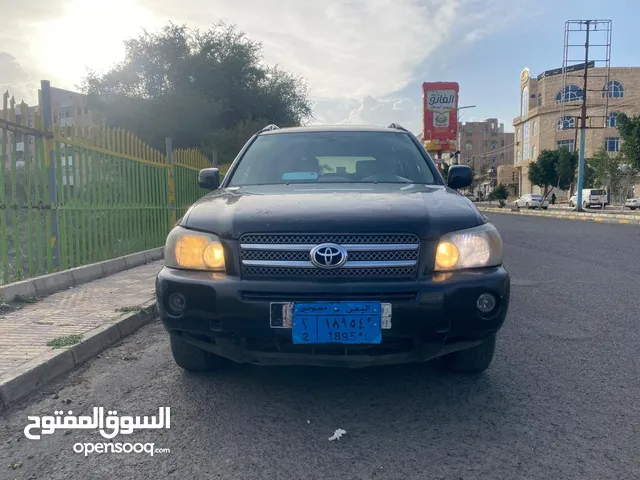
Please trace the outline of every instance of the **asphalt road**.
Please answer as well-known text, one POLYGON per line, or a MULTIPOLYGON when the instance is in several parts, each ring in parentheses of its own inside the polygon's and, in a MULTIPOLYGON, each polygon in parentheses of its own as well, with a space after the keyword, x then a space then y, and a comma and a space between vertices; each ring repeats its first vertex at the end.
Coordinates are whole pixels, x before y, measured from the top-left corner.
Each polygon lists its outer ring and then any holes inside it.
POLYGON ((188 376, 172 364, 166 337, 158 323, 150 326, 0 418, 0 478, 59 479, 283 479, 563 479, 640 479, 640 228, 544 218, 491 214, 490 218, 502 232, 506 248, 506 264, 513 277, 513 297, 508 322, 499 338, 497 354, 489 371, 477 377, 449 376, 426 364, 354 371, 304 368, 264 368, 238 365, 219 373, 188 376), (151 415, 161 406, 171 406, 171 429, 135 432, 124 442, 154 442, 156 448, 170 448, 170 454, 75 454, 72 449, 75 443, 107 441, 92 431, 71 430, 28 441, 23 434, 28 415, 48 415, 61 408, 87 413, 94 405, 117 410, 120 414, 151 415), (341 440, 327 441, 338 427, 348 431, 341 440))

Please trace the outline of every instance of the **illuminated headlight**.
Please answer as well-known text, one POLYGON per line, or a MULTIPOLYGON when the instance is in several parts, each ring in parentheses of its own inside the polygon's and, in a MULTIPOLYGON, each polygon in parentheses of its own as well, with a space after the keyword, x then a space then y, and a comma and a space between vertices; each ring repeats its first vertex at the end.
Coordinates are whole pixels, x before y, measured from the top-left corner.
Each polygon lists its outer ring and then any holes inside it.
POLYGON ((217 236, 211 234, 187 230, 181 227, 175 227, 168 235, 165 247, 165 266, 172 268, 190 270, 199 270, 215 272, 225 272, 225 266, 224 249, 217 236))
POLYGON ((442 236, 437 247, 435 262, 435 271, 442 272, 457 270, 497 266, 503 264, 503 247, 501 238, 496 228, 490 222, 478 227, 449 233, 442 236))

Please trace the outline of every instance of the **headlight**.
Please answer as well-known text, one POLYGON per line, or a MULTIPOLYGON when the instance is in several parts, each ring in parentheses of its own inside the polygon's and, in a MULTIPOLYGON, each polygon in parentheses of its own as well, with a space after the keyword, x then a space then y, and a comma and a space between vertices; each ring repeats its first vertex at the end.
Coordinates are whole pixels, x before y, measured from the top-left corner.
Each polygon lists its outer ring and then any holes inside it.
POLYGON ((449 233, 442 236, 437 247, 435 262, 435 271, 442 272, 456 270, 496 266, 503 264, 503 247, 501 238, 496 228, 490 222, 478 227, 449 233))
POLYGON ((225 266, 224 249, 217 236, 210 234, 188 230, 181 227, 175 227, 168 235, 165 247, 165 265, 172 268, 194 270, 200 270, 216 272, 225 272, 225 266))

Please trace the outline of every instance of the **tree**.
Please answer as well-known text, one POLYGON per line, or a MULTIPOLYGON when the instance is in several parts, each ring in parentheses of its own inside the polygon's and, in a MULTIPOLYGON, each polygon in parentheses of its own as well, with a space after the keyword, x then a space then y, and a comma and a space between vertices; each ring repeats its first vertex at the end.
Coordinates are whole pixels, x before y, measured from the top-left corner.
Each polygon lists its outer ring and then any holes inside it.
POLYGON ((617 127, 622 139, 622 144, 619 152, 636 171, 640 171, 640 116, 630 117, 623 113, 619 113, 616 115, 617 127))
POLYGON ((156 33, 144 31, 139 37, 125 41, 126 56, 124 61, 103 74, 90 72, 84 81, 83 89, 89 96, 89 102, 100 113, 107 124, 126 128, 159 149, 164 149, 165 137, 172 137, 174 148, 200 146, 207 155, 215 148, 222 163, 231 161, 244 142, 261 127, 271 123, 287 126, 298 125, 310 118, 312 111, 305 81, 277 67, 263 65, 261 45, 247 38, 245 33, 223 23, 219 23, 204 31, 170 24, 156 33))
POLYGON ((442 166, 442 174, 446 181, 447 178, 450 165, 447 162, 443 161, 442 166))
POLYGON ((491 194, 491 198, 499 201, 500 207, 504 207, 506 203, 506 199, 508 198, 508 189, 504 184, 500 183, 494 189, 491 194))
MULTIPOLYGON (((594 188, 596 185, 595 170, 586 160, 584 165, 583 184, 583 188, 594 188)), ((574 179, 574 183, 578 184, 577 183, 577 171, 574 179)))
POLYGON ((601 147, 590 161, 594 171, 594 178, 596 186, 607 186, 612 195, 623 197, 623 205, 632 184, 638 176, 638 170, 635 165, 622 155, 618 154, 613 155, 605 151, 604 147, 601 147))
POLYGON ((529 165, 528 178, 531 183, 538 186, 543 189, 544 199, 550 194, 553 189, 565 190, 569 189, 574 178, 578 160, 577 152, 570 152, 565 147, 558 150, 544 150, 540 152, 537 160, 529 165))

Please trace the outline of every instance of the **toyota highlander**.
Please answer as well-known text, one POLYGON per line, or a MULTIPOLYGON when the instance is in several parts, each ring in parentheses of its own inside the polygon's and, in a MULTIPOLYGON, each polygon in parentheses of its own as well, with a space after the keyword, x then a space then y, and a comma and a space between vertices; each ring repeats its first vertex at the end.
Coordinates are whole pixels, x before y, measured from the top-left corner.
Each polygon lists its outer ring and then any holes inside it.
POLYGON ((262 365, 308 365, 356 367, 436 360, 450 372, 483 372, 492 361, 498 333, 508 312, 511 280, 503 265, 503 245, 498 231, 459 190, 472 184, 472 170, 467 166, 451 165, 446 181, 418 138, 399 125, 387 127, 265 127, 247 142, 221 181, 218 168, 200 170, 199 185, 212 191, 192 206, 168 235, 164 251, 165 263, 156 280, 157 303, 176 364, 189 371, 213 369, 229 361, 262 365))

